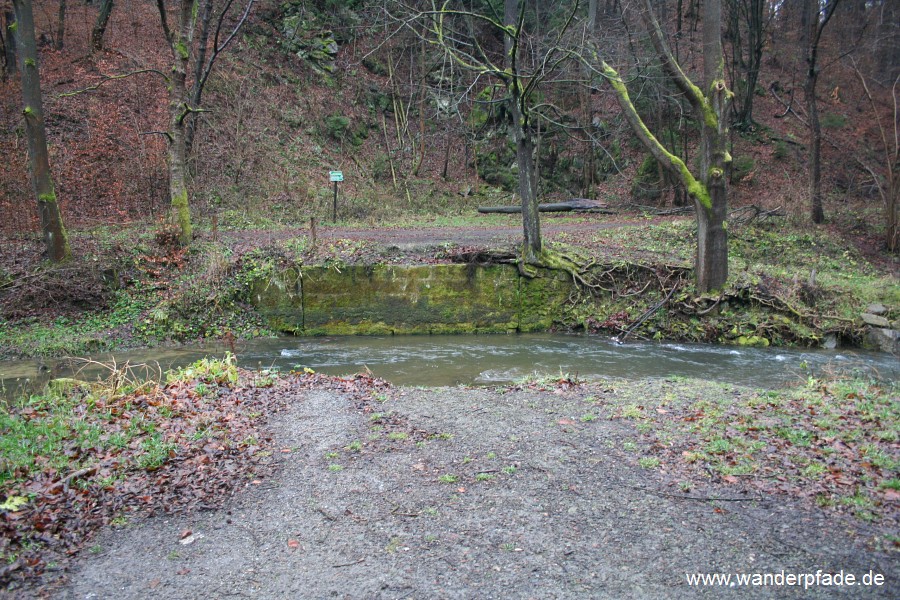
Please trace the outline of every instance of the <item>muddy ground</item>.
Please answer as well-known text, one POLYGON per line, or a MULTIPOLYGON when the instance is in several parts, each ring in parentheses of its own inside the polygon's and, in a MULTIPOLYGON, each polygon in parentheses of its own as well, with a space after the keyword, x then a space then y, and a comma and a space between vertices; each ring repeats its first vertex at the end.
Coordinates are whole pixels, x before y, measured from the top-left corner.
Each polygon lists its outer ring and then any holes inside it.
POLYGON ((675 598, 705 597, 896 598, 900 592, 897 557, 871 545, 885 534, 872 525, 783 496, 767 496, 740 485, 718 485, 714 480, 694 481, 689 492, 674 484, 677 478, 663 470, 640 468, 637 454, 624 450, 624 441, 635 436, 634 423, 609 417, 595 399, 604 395, 604 383, 546 389, 389 388, 366 399, 334 389, 289 388, 289 408, 273 418, 275 476, 257 479, 252 473, 221 509, 150 519, 103 531, 83 553, 65 586, 42 591, 58 598, 675 598), (874 571, 887 579, 880 587, 760 587, 726 591, 718 587, 689 587, 685 573, 814 573, 818 571, 864 574, 874 571), (590 409, 602 418, 582 420, 590 409))

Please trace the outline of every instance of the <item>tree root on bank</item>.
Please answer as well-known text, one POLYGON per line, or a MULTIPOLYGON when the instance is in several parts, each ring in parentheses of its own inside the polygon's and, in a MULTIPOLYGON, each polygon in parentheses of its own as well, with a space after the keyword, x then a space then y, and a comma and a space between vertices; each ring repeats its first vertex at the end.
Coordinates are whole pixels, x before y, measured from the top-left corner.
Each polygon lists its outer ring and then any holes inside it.
POLYGON ((786 295, 777 293, 765 285, 736 284, 713 295, 696 295, 690 291, 692 269, 684 265, 661 264, 651 265, 622 261, 605 264, 594 259, 583 258, 555 249, 545 249, 530 263, 519 258, 516 263, 521 275, 528 278, 541 277, 541 270, 560 271, 566 273, 575 285, 568 301, 573 308, 587 296, 596 297, 605 293, 612 297, 613 301, 637 297, 634 307, 640 307, 641 316, 633 320, 623 313, 624 319, 611 317, 598 326, 602 329, 618 329, 618 341, 623 341, 664 307, 667 313, 679 320, 717 315, 716 311, 726 304, 752 306, 782 316, 783 324, 778 321, 735 323, 734 316, 708 321, 702 339, 730 339, 727 332, 735 326, 748 335, 759 335, 774 339, 778 338, 802 340, 809 343, 831 333, 846 337, 859 337, 859 330, 854 319, 826 314, 799 307, 786 295), (646 301, 640 301, 649 292, 662 299, 648 309, 646 301), (729 323, 725 330, 722 323, 729 323), (744 329, 752 324, 752 330, 744 329), (812 330, 804 333, 805 328, 812 330))

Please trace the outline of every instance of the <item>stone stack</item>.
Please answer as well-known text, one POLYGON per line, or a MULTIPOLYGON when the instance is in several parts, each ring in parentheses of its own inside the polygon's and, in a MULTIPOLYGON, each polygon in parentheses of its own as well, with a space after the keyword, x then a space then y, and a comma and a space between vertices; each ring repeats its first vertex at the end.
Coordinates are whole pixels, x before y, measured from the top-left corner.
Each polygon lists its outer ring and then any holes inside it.
POLYGON ((883 304, 873 304, 860 316, 867 327, 866 343, 874 349, 895 354, 900 354, 900 324, 892 322, 885 316, 889 311, 883 304))

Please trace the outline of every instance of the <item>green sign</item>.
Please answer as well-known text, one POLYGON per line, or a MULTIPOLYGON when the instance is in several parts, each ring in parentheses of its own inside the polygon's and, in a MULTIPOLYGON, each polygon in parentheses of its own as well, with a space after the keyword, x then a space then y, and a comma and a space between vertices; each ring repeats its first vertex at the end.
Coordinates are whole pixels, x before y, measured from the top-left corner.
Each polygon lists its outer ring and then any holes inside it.
POLYGON ((330 171, 330 181, 333 182, 339 182, 343 181, 343 175, 342 171, 330 171))

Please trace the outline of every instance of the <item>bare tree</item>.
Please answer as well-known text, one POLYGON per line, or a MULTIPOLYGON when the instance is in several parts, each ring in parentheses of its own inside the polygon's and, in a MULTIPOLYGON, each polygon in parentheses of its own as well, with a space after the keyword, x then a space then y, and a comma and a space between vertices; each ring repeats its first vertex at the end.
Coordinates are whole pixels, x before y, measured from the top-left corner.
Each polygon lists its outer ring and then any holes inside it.
MULTIPOLYGON (((178 229, 179 242, 185 245, 191 241, 192 229, 188 192, 187 151, 187 125, 189 117, 203 110, 188 95, 187 78, 191 55, 194 50, 193 39, 198 17, 197 0, 177 0, 174 23, 170 26, 164 0, 156 0, 164 35, 170 49, 173 61, 168 85, 169 99, 168 152, 169 186, 171 209, 170 220, 178 229)), ((198 100, 203 86, 217 56, 231 40, 246 20, 255 0, 248 0, 243 13, 231 34, 221 47, 217 46, 209 60, 207 70, 200 74, 201 79, 196 96, 198 100)), ((223 12, 227 12, 234 0, 228 0, 223 12)))
POLYGON ((547 40, 536 57, 529 57, 525 26, 526 4, 523 0, 504 0, 502 15, 487 9, 481 12, 464 8, 471 3, 462 3, 459 8, 448 0, 439 7, 434 3, 429 11, 408 11, 407 16, 398 20, 409 25, 418 24, 424 29, 415 31, 448 54, 455 64, 478 79, 493 78, 501 83, 505 92, 503 103, 509 119, 509 125, 516 148, 517 188, 520 199, 523 224, 523 248, 521 266, 547 263, 548 257, 543 249, 540 229, 535 161, 534 156, 537 123, 541 117, 535 99, 541 85, 554 75, 563 63, 577 61, 577 54, 563 42, 566 34, 574 20, 578 6, 576 0, 558 28, 542 32, 547 40), (504 54, 499 58, 487 48, 475 33, 476 24, 493 34, 503 36, 504 54))
POLYGON ((762 59, 766 30, 766 0, 727 0, 728 24, 731 39, 732 63, 732 87, 735 91, 734 108, 734 122, 736 128, 748 128, 753 126, 753 105, 762 59))
POLYGON ((50 170, 49 158, 44 121, 33 13, 31 0, 13 0, 16 26, 16 36, 19 46, 20 67, 27 143, 32 182, 36 197, 48 257, 55 262, 60 262, 69 258, 71 253, 61 215, 50 170))
MULTIPOLYGON (((233 4, 233 0, 228 0, 219 13, 215 20, 215 30, 211 32, 211 26, 214 14, 214 0, 202 0, 203 4, 199 14, 200 22, 199 38, 196 45, 196 57, 193 73, 193 83, 191 87, 190 100, 192 106, 198 107, 202 105, 202 95, 207 81, 220 54, 228 48, 247 19, 254 4, 255 0, 248 0, 236 22, 231 28, 226 28, 225 23, 227 17, 233 4), (212 40, 209 39, 212 32, 212 40)), ((196 131, 197 118, 191 118, 188 122, 185 141, 187 157, 192 153, 194 136, 196 131)))
POLYGON ((652 11, 650 0, 643 0, 643 15, 652 43, 666 73, 675 85, 686 97, 694 110, 700 130, 699 171, 696 176, 682 159, 666 148, 648 128, 638 113, 630 97, 626 83, 616 70, 604 61, 600 62, 603 74, 612 85, 622 111, 640 141, 662 165, 678 179, 694 202, 698 225, 698 248, 696 258, 695 275, 697 291, 706 292, 723 287, 727 281, 728 269, 727 230, 725 225, 728 195, 726 173, 732 159, 727 151, 727 110, 733 95, 727 87, 725 80, 723 51, 721 40, 721 0, 707 0, 703 2, 703 20, 704 78, 702 88, 693 83, 684 72, 669 49, 664 34, 652 11))
POLYGON ((854 64, 854 70, 862 85, 866 96, 872 108, 872 113, 877 124, 883 153, 883 176, 879 176, 875 169, 866 164, 863 165, 875 181, 884 206, 885 228, 885 242, 889 251, 896 252, 900 246, 900 230, 898 230, 898 210, 900 210, 900 120, 900 103, 898 97, 898 84, 900 84, 900 74, 895 80, 891 89, 891 96, 893 112, 893 126, 889 129, 885 127, 865 77, 861 71, 854 64))
POLYGON ((62 50, 64 47, 65 27, 65 23, 67 8, 66 0, 59 0, 57 24, 57 33, 55 41, 55 50, 62 50))
POLYGON ((104 42, 104 36, 113 7, 113 0, 102 0, 91 36, 91 46, 93 51, 102 51, 104 42))
POLYGON ((821 185, 821 146, 822 136, 816 96, 816 90, 818 79, 818 52, 822 33, 831 19, 840 0, 826 0, 823 6, 819 0, 804 0, 803 23, 807 26, 805 31, 807 75, 804 85, 804 94, 806 100, 810 134, 808 163, 809 177, 809 192, 811 203, 811 221, 817 225, 825 221, 821 185))

